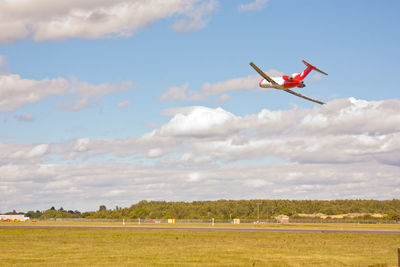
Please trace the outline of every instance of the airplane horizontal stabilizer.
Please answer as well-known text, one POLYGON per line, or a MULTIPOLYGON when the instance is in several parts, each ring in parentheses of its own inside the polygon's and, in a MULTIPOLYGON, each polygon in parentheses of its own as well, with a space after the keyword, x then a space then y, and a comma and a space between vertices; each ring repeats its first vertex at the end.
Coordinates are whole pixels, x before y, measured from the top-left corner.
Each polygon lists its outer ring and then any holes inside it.
POLYGON ((329 75, 328 74, 319 69, 305 61, 306 60, 302 60, 302 61, 306 66, 310 67, 319 72, 325 75, 329 75))

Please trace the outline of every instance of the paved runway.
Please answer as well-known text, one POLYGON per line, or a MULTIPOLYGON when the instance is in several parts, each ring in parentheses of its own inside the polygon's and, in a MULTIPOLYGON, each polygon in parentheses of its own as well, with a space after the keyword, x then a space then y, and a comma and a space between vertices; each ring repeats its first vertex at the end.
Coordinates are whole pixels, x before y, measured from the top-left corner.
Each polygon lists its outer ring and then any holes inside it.
POLYGON ((369 234, 400 234, 400 231, 386 230, 353 230, 331 229, 295 229, 273 228, 231 228, 209 227, 173 227, 139 226, 57 226, 35 225, 0 225, 0 228, 28 228, 51 229, 118 229, 141 230, 170 230, 193 231, 222 231, 245 232, 283 232, 306 233, 346 233, 369 234))

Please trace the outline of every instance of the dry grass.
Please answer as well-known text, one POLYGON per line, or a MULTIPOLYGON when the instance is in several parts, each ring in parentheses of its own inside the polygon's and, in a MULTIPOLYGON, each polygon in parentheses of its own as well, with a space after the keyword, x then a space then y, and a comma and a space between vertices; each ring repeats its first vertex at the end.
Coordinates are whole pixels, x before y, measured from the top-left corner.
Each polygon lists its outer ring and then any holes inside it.
MULTIPOLYGON (((352 230, 389 230, 400 231, 400 224, 370 224, 336 223, 287 223, 281 224, 277 223, 261 224, 243 223, 238 225, 234 225, 229 223, 217 223, 213 226, 209 223, 178 223, 174 224, 162 223, 141 223, 140 225, 136 222, 126 222, 124 226, 133 226, 137 227, 146 226, 173 227, 197 227, 212 228, 210 227, 219 228, 251 228, 296 229, 329 229, 352 230)), ((123 226, 122 221, 118 222, 107 222, 85 221, 40 221, 36 222, 24 222, 12 223, 0 222, 0 225, 35 225, 58 226, 123 226)))
POLYGON ((196 231, 175 231, 135 229, 48 229, 0 228, 0 265, 55 266, 113 266, 117 265, 128 266, 389 266, 397 265, 397 253, 396 249, 400 244, 400 235, 378 234, 318 233, 276 233, 254 232, 218 232, 196 231))

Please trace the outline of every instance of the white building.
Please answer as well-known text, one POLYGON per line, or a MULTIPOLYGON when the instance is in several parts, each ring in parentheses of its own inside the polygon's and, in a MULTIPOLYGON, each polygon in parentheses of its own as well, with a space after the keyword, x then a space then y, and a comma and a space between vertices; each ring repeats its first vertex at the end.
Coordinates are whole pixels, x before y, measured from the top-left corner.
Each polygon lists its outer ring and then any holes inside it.
POLYGON ((29 220, 29 217, 25 217, 24 215, 0 215, 0 220, 15 220, 24 221, 29 220))
POLYGON ((280 215, 274 218, 280 223, 288 223, 289 221, 289 216, 284 215, 280 215))

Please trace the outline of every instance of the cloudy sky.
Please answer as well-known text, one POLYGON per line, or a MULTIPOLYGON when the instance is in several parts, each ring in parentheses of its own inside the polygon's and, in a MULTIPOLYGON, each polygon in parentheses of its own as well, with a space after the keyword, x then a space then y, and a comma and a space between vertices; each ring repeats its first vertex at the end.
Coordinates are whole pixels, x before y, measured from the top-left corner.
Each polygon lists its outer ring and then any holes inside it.
POLYGON ((177 201, 228 199, 390 199, 400 197, 400 90, 397 79, 400 68, 399 1, 237 0, 92 0, 88 1, 18 0, 0 0, 0 212, 12 210, 46 209, 52 206, 68 209, 95 210, 100 205, 126 207, 142 199, 177 201), (324 77, 313 71, 305 80, 307 86, 298 92, 328 103, 322 106, 280 91, 257 88, 260 78, 248 64, 251 60, 271 75, 290 74, 303 71, 302 58, 330 74, 324 77))

